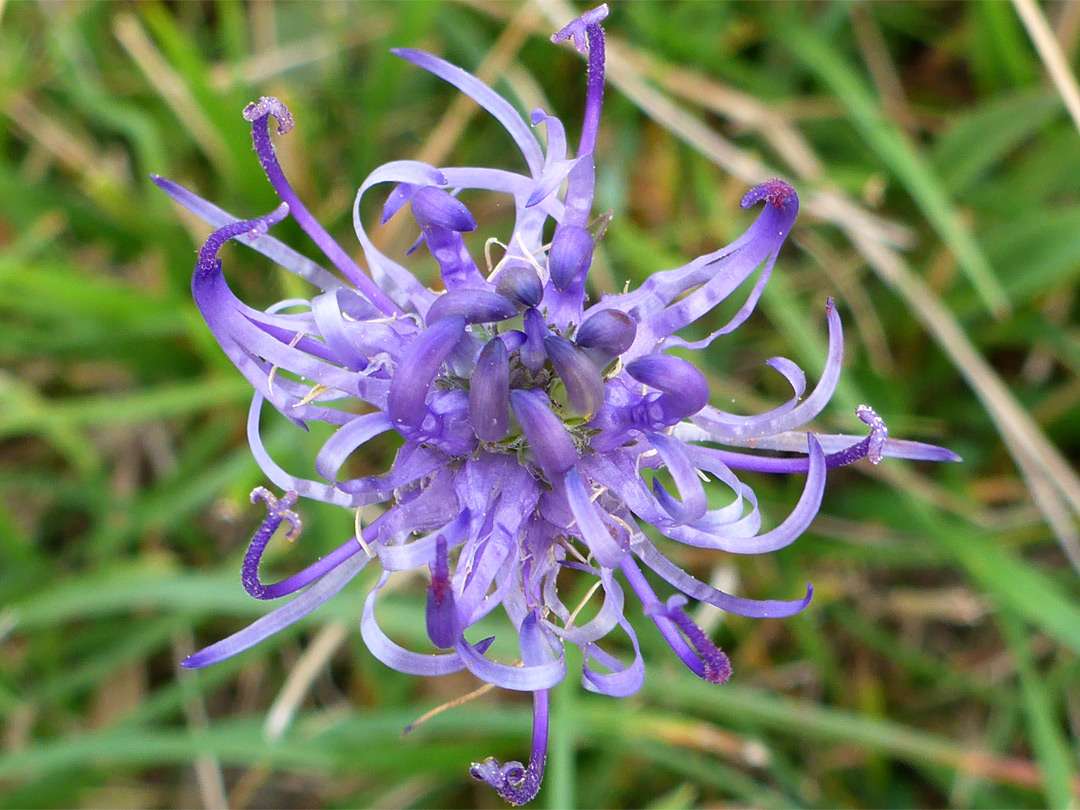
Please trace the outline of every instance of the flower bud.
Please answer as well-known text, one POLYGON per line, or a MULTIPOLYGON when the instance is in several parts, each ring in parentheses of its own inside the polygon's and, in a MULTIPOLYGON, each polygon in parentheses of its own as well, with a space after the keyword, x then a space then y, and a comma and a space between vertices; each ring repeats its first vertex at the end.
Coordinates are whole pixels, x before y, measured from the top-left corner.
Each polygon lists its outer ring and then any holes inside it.
POLYGON ((426 315, 426 322, 429 326, 442 319, 452 316, 463 316, 467 324, 477 324, 501 321, 514 317, 517 313, 516 307, 506 298, 499 294, 483 290, 460 288, 446 292, 433 302, 426 315))
POLYGON ((604 382, 600 373, 585 351, 561 336, 549 335, 544 341, 545 348, 556 372, 566 388, 568 400, 573 409, 583 416, 590 417, 598 411, 604 400, 604 382))
POLYGON ((558 290, 565 290, 577 276, 587 270, 591 262, 594 246, 593 239, 586 229, 578 226, 567 225, 559 228, 555 233, 548 256, 548 267, 552 282, 558 290))
POLYGON ((543 293, 543 288, 539 277, 533 268, 522 264, 515 264, 503 269, 496 283, 496 292, 518 305, 526 307, 535 307, 540 303, 543 293))
POLYGON ((583 348, 596 350, 610 359, 620 355, 632 345, 636 335, 636 323, 629 315, 621 311, 612 309, 601 311, 585 319, 575 336, 575 342, 583 348))
POLYGON ((469 232, 477 229, 477 224, 471 213, 465 205, 447 192, 432 186, 428 186, 416 191, 412 198, 411 203, 414 216, 421 226, 428 225, 440 226, 456 232, 469 232))
POLYGON ((709 392, 707 380, 690 362, 674 356, 659 354, 650 354, 633 361, 626 366, 626 370, 632 378, 662 392, 661 396, 657 401, 661 408, 664 422, 671 423, 699 412, 708 402, 709 392))
POLYGON ((505 436, 509 427, 509 363, 507 351, 502 340, 495 339, 488 342, 481 351, 470 381, 469 404, 470 421, 477 437, 483 441, 496 442, 505 436))
POLYGON ((520 357, 522 362, 531 373, 535 374, 542 368, 547 358, 544 342, 544 338, 548 335, 548 328, 542 315, 535 307, 524 312, 523 323, 526 340, 520 349, 520 357))
POLYGON ((551 409, 546 395, 537 390, 513 389, 510 393, 510 399, 513 410, 537 462, 550 481, 573 467, 578 458, 578 452, 562 421, 551 409))

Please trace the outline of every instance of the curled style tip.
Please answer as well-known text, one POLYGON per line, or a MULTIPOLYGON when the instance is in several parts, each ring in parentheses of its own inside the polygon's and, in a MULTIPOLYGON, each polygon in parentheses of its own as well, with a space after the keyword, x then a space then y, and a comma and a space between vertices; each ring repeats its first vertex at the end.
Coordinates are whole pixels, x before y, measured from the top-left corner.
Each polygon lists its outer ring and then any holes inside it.
POLYGON ((867 457, 870 462, 876 465, 882 461, 884 446, 889 434, 888 429, 884 422, 870 406, 863 404, 856 408, 856 416, 871 428, 871 433, 868 439, 867 457))
POLYGON ((575 49, 585 55, 588 51, 588 43, 586 35, 588 27, 597 25, 607 17, 610 12, 606 3, 586 12, 565 26, 550 37, 552 43, 558 44, 572 38, 575 49))
POLYGON ((277 130, 279 135, 286 135, 294 126, 294 118, 284 103, 275 97, 261 97, 258 102, 248 103, 243 112, 243 116, 246 121, 253 122, 266 117, 272 116, 278 121, 277 130))
POLYGON ((773 178, 753 188, 745 194, 741 202, 741 208, 746 209, 763 200, 780 210, 785 210, 792 201, 798 207, 798 196, 794 189, 788 184, 782 180, 773 178))
POLYGON ((199 250, 195 273, 216 271, 219 265, 217 255, 221 248, 227 241, 245 234, 263 235, 273 226, 282 221, 289 213, 288 203, 282 203, 272 212, 264 216, 249 220, 243 220, 231 223, 212 232, 199 250))

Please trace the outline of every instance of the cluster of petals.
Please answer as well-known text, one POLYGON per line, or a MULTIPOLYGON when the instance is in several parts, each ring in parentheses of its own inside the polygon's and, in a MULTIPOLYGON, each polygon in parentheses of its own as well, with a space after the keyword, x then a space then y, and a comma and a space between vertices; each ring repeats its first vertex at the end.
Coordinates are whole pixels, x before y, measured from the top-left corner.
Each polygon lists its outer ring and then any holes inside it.
POLYGON ((548 692, 566 676, 565 644, 582 649, 584 688, 619 698, 640 688, 645 671, 635 631, 625 616, 627 586, 676 655, 699 677, 720 684, 731 674, 727 657, 683 610, 690 599, 750 617, 787 617, 805 608, 812 592, 790 601, 756 601, 725 593, 679 569, 641 528, 646 525, 671 542, 740 554, 761 554, 785 547, 807 529, 820 507, 827 470, 865 458, 876 464, 884 455, 931 460, 956 458, 939 447, 889 439, 883 421, 865 405, 856 414, 869 428, 868 436, 814 435, 803 428, 829 401, 840 375, 844 345, 840 317, 831 300, 827 307, 828 361, 812 391, 798 365, 780 356, 767 362, 793 389, 788 402, 758 416, 741 416, 710 406, 707 379, 682 356, 702 349, 750 317, 798 211, 797 193, 781 180, 770 180, 747 193, 742 207, 762 206, 758 218, 739 240, 676 269, 655 273, 638 289, 588 302, 585 283, 602 228, 593 221, 594 159, 604 82, 603 5, 569 24, 552 41, 570 40, 589 59, 583 135, 572 158, 562 122, 539 109, 526 122, 509 103, 466 72, 430 54, 400 49, 395 54, 458 88, 498 120, 521 150, 527 172, 396 161, 377 168, 360 186, 354 206, 355 227, 370 273, 364 272, 312 217, 291 187, 275 155, 270 129, 284 136, 294 124, 285 104, 267 97, 247 107, 257 157, 283 204, 268 215, 241 221, 171 181, 154 178, 163 191, 216 229, 201 248, 192 281, 194 299, 222 349, 255 389, 247 427, 251 448, 266 477, 285 493, 280 499, 261 487, 251 494, 268 509, 243 562, 242 584, 256 599, 292 598, 250 626, 186 659, 185 666, 202 667, 236 654, 303 618, 340 591, 374 559, 383 569, 364 605, 360 631, 373 656, 398 671, 430 676, 467 670, 490 684, 534 694, 534 736, 529 762, 476 762, 471 772, 516 805, 530 800, 540 787, 546 753, 548 692), (381 514, 331 553, 283 581, 267 584, 259 576, 260 557, 280 525, 299 534, 298 497, 358 510, 381 503, 381 514), (264 311, 247 306, 230 291, 217 253, 228 239, 242 242, 313 285, 312 297, 282 301, 264 311), (411 215, 420 233, 415 247, 428 250, 439 267, 443 291, 433 291, 373 244, 360 219, 362 197, 376 186, 389 186, 381 219, 411 215), (426 631, 434 650, 407 650, 385 634, 377 620, 377 599, 392 573, 427 571, 426 631), (266 404, 299 426, 321 421, 336 427, 314 459, 315 478, 291 474, 276 463, 263 443, 261 414, 266 404), (478 225, 458 193, 496 193, 513 202, 514 226, 494 267, 470 254, 463 237, 478 225), (764 532, 755 493, 737 477, 738 470, 805 475, 802 494, 787 518, 764 532), (379 475, 349 478, 345 462, 374 438, 394 431, 403 442, 390 469, 379 475), (732 319, 704 339, 690 343, 677 335, 734 293, 757 271, 757 280, 732 319), (521 659, 502 663, 487 655, 493 640, 469 631, 498 609, 515 629, 521 659), (298 222, 338 272, 333 273, 267 234, 286 215, 298 222), (599 606, 583 624, 562 597, 570 577, 594 579, 599 606), (653 590, 657 577, 670 587, 666 599, 653 590), (543 243, 548 220, 555 222, 551 242, 543 243), (662 467, 671 488, 653 474, 662 467))

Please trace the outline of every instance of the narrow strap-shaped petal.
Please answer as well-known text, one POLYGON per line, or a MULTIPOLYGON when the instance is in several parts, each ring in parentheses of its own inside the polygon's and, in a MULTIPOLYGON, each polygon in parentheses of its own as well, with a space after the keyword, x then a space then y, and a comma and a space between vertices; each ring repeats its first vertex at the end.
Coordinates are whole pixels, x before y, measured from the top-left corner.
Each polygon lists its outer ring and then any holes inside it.
POLYGON ((458 643, 455 648, 467 668, 477 677, 483 681, 505 689, 530 692, 552 688, 563 680, 566 674, 566 662, 562 656, 555 660, 547 663, 519 667, 502 664, 484 658, 473 645, 462 639, 458 643))
MULTIPOLYGON (((336 289, 345 289, 345 284, 331 273, 270 235, 250 233, 237 236, 236 240, 269 258, 283 268, 325 291, 336 289)), ((171 180, 157 175, 151 175, 152 181, 171 198, 215 229, 241 220, 171 180)))
POLYGON ((648 439, 656 449, 674 480, 682 499, 681 503, 675 502, 663 489, 658 479, 654 479, 654 488, 658 488, 657 495, 673 517, 683 522, 691 522, 704 516, 707 506, 707 501, 703 485, 680 442, 661 433, 649 433, 648 439))
POLYGON ((511 136, 521 151, 533 176, 540 177, 544 160, 541 148, 529 126, 519 113, 507 101, 478 79, 462 69, 440 58, 423 52, 410 49, 392 49, 392 53, 416 65, 449 83, 474 100, 498 120, 511 136))
POLYGON ((365 554, 357 554, 346 560, 301 594, 242 630, 184 659, 180 664, 187 668, 200 668, 223 660, 244 651, 302 619, 341 591, 366 565, 369 559, 365 554))
POLYGON ((776 551, 789 545, 805 531, 816 516, 823 496, 826 474, 825 457, 816 439, 811 435, 809 439, 810 449, 809 453, 810 461, 807 478, 802 495, 790 514, 779 526, 767 532, 747 538, 733 537, 722 530, 718 532, 701 531, 687 526, 662 529, 666 536, 688 545, 723 550, 739 554, 758 554, 776 551))
POLYGON ((827 306, 828 334, 828 353, 822 375, 814 389, 803 401, 793 406, 789 403, 760 415, 748 417, 742 417, 707 407, 690 419, 694 424, 704 429, 709 436, 718 441, 730 444, 772 436, 805 424, 818 415, 831 398, 839 381, 842 368, 844 349, 843 331, 841 321, 833 301, 829 299, 827 306))
POLYGON ((407 184, 411 186, 446 186, 446 177, 435 168, 417 161, 394 161, 378 167, 363 182, 358 190, 353 202, 353 226, 375 280, 395 299, 409 310, 423 316, 434 295, 404 267, 380 251, 371 240, 363 226, 361 215, 361 204, 364 194, 377 184, 384 183, 407 184))
POLYGON ((577 530, 593 555, 601 566, 609 569, 617 566, 626 553, 626 549, 620 547, 600 518, 582 479, 576 469, 572 469, 566 475, 565 488, 567 499, 577 524, 577 530))
POLYGON ((801 612, 810 602, 813 592, 812 586, 808 584, 806 596, 797 600, 756 600, 730 595, 707 584, 687 573, 669 560, 649 541, 643 536, 635 540, 631 547, 644 564, 669 583, 691 598, 708 603, 727 612, 753 618, 784 618, 801 612))
MULTIPOLYGON (((376 659, 392 669, 407 674, 427 676, 443 675, 460 671, 466 666, 457 652, 442 654, 422 654, 407 650, 389 639, 379 625, 375 615, 375 604, 378 593, 385 585, 389 579, 389 573, 383 573, 365 600, 360 625, 362 638, 369 650, 376 659)), ((482 658, 482 653, 477 653, 477 657, 482 658)))
POLYGON ((381 434, 392 429, 390 418, 384 413, 379 412, 357 416, 337 430, 324 444, 317 454, 315 461, 315 471, 327 481, 335 482, 342 465, 351 454, 368 441, 381 434))

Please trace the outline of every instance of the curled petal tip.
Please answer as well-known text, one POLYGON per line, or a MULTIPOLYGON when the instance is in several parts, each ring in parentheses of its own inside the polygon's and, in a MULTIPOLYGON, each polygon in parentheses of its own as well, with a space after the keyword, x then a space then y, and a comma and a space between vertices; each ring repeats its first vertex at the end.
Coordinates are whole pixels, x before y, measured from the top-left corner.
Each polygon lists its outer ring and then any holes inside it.
POLYGON ((764 200, 779 210, 784 210, 792 201, 797 205, 799 199, 793 187, 782 180, 774 178, 753 188, 745 194, 741 202, 741 207, 747 209, 756 203, 764 200))

